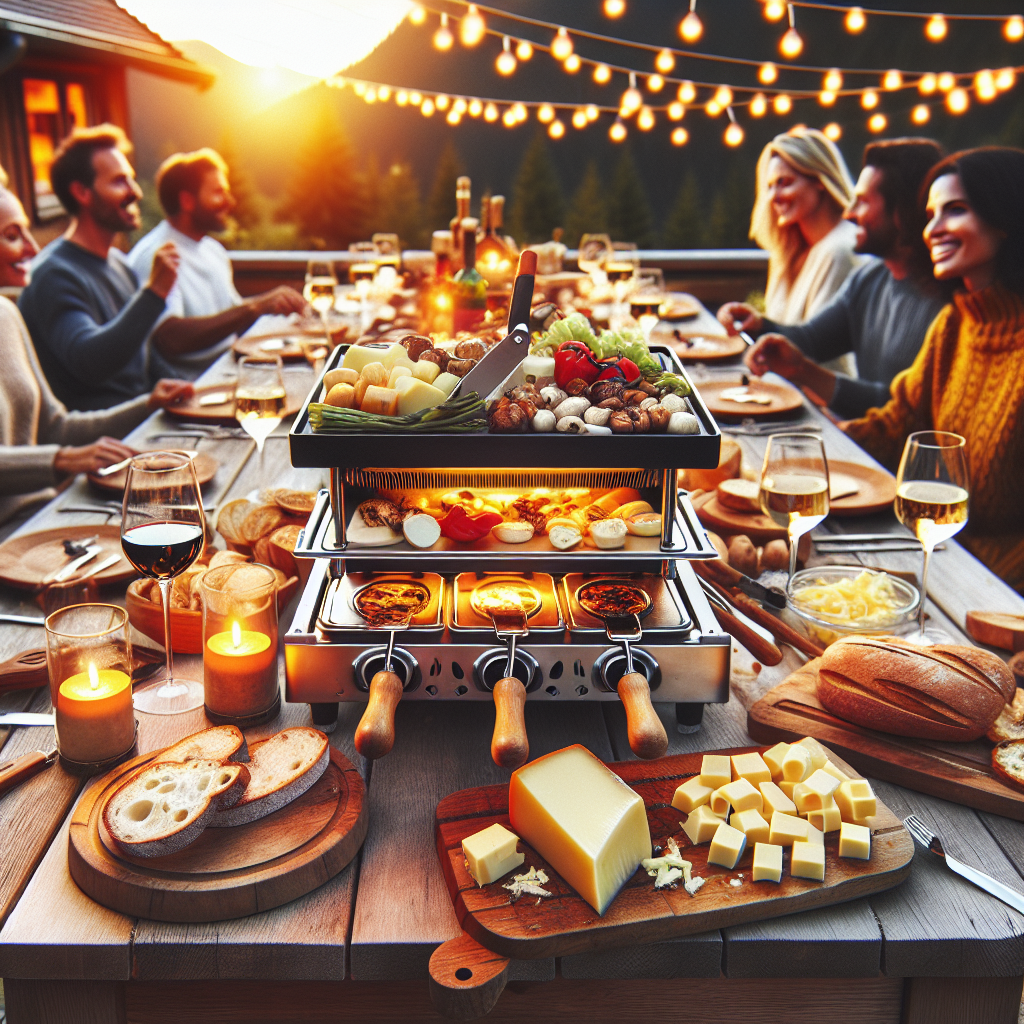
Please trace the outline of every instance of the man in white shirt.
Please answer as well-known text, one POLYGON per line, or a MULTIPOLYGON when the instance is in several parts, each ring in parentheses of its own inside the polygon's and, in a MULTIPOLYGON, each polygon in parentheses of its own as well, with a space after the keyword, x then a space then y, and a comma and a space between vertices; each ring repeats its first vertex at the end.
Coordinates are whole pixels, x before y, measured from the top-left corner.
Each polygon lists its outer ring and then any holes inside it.
POLYGON ((209 148, 169 157, 156 172, 156 187, 166 219, 139 241, 128 255, 128 261, 139 280, 147 279, 155 252, 168 241, 174 243, 180 258, 177 281, 166 299, 166 310, 150 335, 151 359, 159 364, 162 373, 194 380, 263 314, 303 313, 306 305, 300 293, 285 285, 243 300, 234 286, 231 261, 225 247, 209 234, 225 230, 234 204, 228 180, 228 168, 218 153, 209 148))

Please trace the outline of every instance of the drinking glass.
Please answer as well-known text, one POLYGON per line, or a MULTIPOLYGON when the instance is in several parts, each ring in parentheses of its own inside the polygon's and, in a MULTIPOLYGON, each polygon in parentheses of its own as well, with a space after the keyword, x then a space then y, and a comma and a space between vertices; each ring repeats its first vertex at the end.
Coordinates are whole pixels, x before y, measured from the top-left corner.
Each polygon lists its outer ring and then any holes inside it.
POLYGON ((264 473, 264 447, 266 438, 281 423, 286 403, 286 394, 282 373, 283 364, 279 355, 271 358, 259 357, 245 357, 238 362, 238 375, 235 393, 235 417, 244 430, 255 440, 258 452, 258 468, 261 481, 264 473))
POLYGON ((769 440, 761 473, 760 504, 763 512, 779 525, 787 529, 790 547, 789 576, 791 580, 796 570, 797 547, 800 538, 824 520, 829 510, 829 473, 822 440, 813 434, 775 434, 769 440))
POLYGON ((174 676, 170 618, 170 593, 172 581, 197 559, 204 546, 205 520, 200 492, 192 457, 179 452, 157 451, 136 455, 129 464, 123 502, 121 533, 122 548, 126 557, 142 574, 157 581, 161 591, 164 616, 166 671, 165 678, 134 693, 134 705, 138 710, 153 714, 178 714, 203 705, 203 688, 200 682, 174 676))
MULTIPOLYGON (((897 518, 917 536, 924 551, 918 630, 910 639, 929 643, 933 639, 924 628, 928 572, 931 555, 936 544, 957 534, 968 523, 969 481, 965 453, 965 438, 954 433, 937 431, 922 431, 911 434, 906 441, 897 476, 897 494, 894 506, 897 518)), ((935 631, 934 639, 940 641, 950 639, 943 633, 935 631)))
POLYGON ((610 235, 605 234, 584 234, 581 238, 578 247, 577 263, 580 271, 589 274, 596 285, 600 283, 596 272, 602 271, 606 262, 610 259, 613 251, 610 235))
POLYGON ((659 320, 659 311, 666 298, 663 272, 660 268, 642 269, 635 281, 633 290, 629 300, 630 314, 639 326, 646 342, 649 342, 652 330, 659 320))
POLYGON ((320 315, 325 334, 330 345, 330 336, 328 328, 328 314, 335 304, 336 290, 338 283, 333 263, 326 260, 309 260, 307 266, 303 296, 313 309, 320 315))

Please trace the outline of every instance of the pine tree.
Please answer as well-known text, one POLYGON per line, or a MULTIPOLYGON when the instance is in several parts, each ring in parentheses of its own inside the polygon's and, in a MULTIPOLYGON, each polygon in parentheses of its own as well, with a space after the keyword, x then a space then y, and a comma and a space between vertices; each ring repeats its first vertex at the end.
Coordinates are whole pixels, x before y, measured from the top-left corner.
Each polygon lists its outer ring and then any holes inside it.
POLYGON ((538 131, 525 154, 513 186, 512 207, 510 218, 511 235, 521 244, 546 241, 551 238, 552 231, 561 224, 564 213, 564 202, 560 182, 543 133, 538 131))
POLYGON ((419 184, 409 162, 400 161, 391 165, 381 182, 381 197, 378 220, 375 224, 377 230, 397 233, 404 248, 424 248, 429 242, 424 225, 424 213, 421 200, 419 184))
POLYGON ((643 182, 630 149, 624 148, 615 170, 608 195, 608 224, 613 240, 634 242, 642 248, 650 247, 654 240, 652 213, 643 182))
POLYGON ((451 221, 456 214, 456 178, 464 172, 464 166, 450 134, 436 166, 434 179, 427 205, 427 230, 431 231, 448 229, 451 221))
POLYGON ((703 247, 705 232, 705 216, 701 201, 699 184, 695 172, 691 169, 684 178, 664 226, 662 244, 668 249, 690 249, 703 247))
POLYGON ((381 222, 383 199, 382 177, 379 158, 375 151, 371 151, 367 158, 365 166, 360 175, 363 199, 364 217, 360 239, 369 239, 373 232, 386 230, 380 226, 381 222))
POLYGON ((734 163, 721 188, 716 191, 708 221, 706 244, 715 248, 742 248, 752 246, 749 237, 750 209, 754 193, 753 182, 753 172, 739 163, 734 163))
POLYGON ((235 202, 232 218, 242 231, 251 231, 263 220, 265 203, 261 202, 261 196, 238 151, 233 132, 230 128, 225 128, 221 137, 218 151, 228 167, 229 182, 235 202))
POLYGON ((601 233, 607 231, 607 210, 603 187, 596 162, 592 160, 588 164, 583 178, 572 199, 566 219, 564 242, 570 247, 578 246, 581 236, 587 233, 601 233))

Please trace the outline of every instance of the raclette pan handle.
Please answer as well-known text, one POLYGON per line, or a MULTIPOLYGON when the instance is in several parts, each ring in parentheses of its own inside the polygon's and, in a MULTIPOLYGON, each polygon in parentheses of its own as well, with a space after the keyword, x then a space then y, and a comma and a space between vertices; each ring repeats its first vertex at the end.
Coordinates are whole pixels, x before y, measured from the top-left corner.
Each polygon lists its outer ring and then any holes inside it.
POLYGON ((531 250, 524 250, 520 256, 509 307, 508 324, 508 334, 515 332, 518 327, 523 326, 527 337, 523 340, 529 341, 529 318, 533 297, 537 264, 537 253, 531 250))
POLYGON ((668 747, 668 739, 666 731, 652 704, 649 683, 641 672, 631 672, 622 676, 617 685, 617 691, 626 711, 628 740, 631 749, 636 756, 643 759, 654 759, 665 755, 668 747))
POLYGON ((357 751, 365 758, 375 760, 389 753, 395 741, 395 713, 403 692, 403 685, 399 676, 393 671, 383 670, 376 673, 371 679, 367 705, 355 733, 354 742, 357 751))
POLYGON ((526 687, 518 678, 506 677, 496 683, 492 691, 496 714, 491 746, 492 760, 502 768, 513 769, 521 767, 528 760, 529 748, 524 713, 526 698, 526 687))

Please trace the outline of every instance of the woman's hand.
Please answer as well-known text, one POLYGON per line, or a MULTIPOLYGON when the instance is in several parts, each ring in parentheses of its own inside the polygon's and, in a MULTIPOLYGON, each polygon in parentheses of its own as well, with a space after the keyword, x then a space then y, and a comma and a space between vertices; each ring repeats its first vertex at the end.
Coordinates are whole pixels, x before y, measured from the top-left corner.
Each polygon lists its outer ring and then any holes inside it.
POLYGON ((717 317, 728 332, 730 336, 735 336, 739 330, 756 336, 763 327, 763 319, 753 307, 745 303, 737 302, 725 303, 718 311, 717 317), (738 322, 739 328, 735 327, 738 322))
POLYGON ((54 459, 54 469, 59 475, 74 475, 80 473, 91 473, 137 454, 136 450, 113 438, 102 437, 92 444, 80 447, 61 447, 54 459))
POLYGON ((771 371, 799 386, 808 388, 816 393, 827 405, 835 395, 836 375, 807 358, 790 340, 779 334, 769 333, 761 337, 745 354, 744 361, 752 373, 759 377, 771 371))
POLYGON ((194 393, 194 386, 190 381, 171 379, 161 379, 156 384, 148 399, 147 405, 150 410, 160 409, 177 403, 191 397, 194 393))

